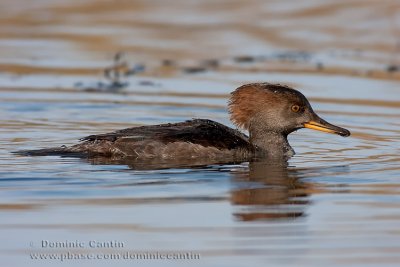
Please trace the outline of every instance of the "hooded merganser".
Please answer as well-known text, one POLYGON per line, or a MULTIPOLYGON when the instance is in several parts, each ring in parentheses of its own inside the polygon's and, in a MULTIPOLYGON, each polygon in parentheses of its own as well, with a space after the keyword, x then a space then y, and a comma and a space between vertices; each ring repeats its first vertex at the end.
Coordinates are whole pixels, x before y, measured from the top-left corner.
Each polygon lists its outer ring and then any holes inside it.
POLYGON ((81 143, 68 147, 52 148, 27 151, 20 152, 29 155, 53 155, 87 157, 101 157, 147 159, 186 159, 191 158, 195 159, 204 158, 220 160, 248 160, 252 158, 287 158, 295 154, 288 142, 287 135, 301 128, 307 128, 340 135, 346 137, 351 134, 348 130, 331 124, 320 118, 313 110, 309 102, 303 94, 287 86, 267 83, 254 83, 241 86, 231 93, 229 104, 230 119, 237 126, 249 132, 249 137, 237 130, 236 130, 211 120, 201 119, 195 119, 182 122, 129 128, 105 134, 91 135, 81 139, 81 143))

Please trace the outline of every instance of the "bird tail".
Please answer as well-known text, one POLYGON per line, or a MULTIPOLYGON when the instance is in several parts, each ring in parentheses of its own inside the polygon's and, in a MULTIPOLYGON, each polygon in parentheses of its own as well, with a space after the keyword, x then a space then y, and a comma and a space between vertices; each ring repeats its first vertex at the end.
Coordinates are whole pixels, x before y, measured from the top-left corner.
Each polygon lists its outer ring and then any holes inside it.
POLYGON ((11 152, 14 154, 24 156, 73 156, 79 156, 78 153, 65 146, 61 146, 63 147, 57 147, 41 149, 31 150, 23 150, 11 152))

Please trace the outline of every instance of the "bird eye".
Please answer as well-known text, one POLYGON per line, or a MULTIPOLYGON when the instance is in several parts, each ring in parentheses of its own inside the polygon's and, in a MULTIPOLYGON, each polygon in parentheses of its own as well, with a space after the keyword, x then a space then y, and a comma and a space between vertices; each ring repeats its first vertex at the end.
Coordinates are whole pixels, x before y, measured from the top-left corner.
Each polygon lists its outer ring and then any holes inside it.
POLYGON ((295 106, 294 104, 291 108, 292 111, 296 113, 300 111, 300 106, 295 104, 295 106))

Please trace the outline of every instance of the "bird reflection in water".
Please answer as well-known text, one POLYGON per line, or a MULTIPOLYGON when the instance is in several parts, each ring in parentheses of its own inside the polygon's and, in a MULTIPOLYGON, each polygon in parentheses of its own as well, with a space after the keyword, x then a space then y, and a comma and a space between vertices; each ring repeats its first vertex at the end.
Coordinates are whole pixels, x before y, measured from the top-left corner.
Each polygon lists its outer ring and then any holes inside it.
POLYGON ((234 215, 238 220, 247 221, 297 218, 305 215, 304 210, 309 203, 307 189, 308 184, 301 181, 298 172, 294 169, 288 168, 287 162, 276 162, 254 161, 249 163, 249 168, 248 172, 237 173, 234 178, 239 184, 243 183, 247 186, 243 188, 236 189, 231 192, 231 203, 236 206, 239 206, 238 211, 234 215))
POLYGON ((307 216, 305 211, 311 203, 309 199, 312 193, 321 191, 320 185, 311 181, 305 181, 304 178, 308 178, 316 176, 337 175, 343 174, 348 172, 348 166, 338 166, 303 168, 290 167, 287 161, 277 161, 261 159, 255 160, 248 163, 248 168, 244 168, 236 169, 237 164, 243 164, 243 162, 222 162, 218 163, 206 159, 194 161, 188 158, 187 162, 180 160, 175 162, 170 160, 163 161, 157 160, 147 160, 143 162, 136 159, 123 159, 117 160, 106 157, 86 158, 92 164, 99 165, 126 165, 133 170, 146 170, 179 169, 185 168, 196 169, 213 168, 210 166, 222 166, 226 167, 232 165, 232 180, 234 187, 230 193, 230 202, 235 208, 234 215, 237 220, 244 221, 273 220, 290 220, 307 216))

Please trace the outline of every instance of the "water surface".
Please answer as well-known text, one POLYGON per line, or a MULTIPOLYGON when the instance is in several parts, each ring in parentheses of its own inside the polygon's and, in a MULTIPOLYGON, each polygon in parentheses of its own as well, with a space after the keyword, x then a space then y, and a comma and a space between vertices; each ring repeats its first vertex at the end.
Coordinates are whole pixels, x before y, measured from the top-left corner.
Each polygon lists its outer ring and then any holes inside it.
POLYGON ((0 210, 1 262, 8 266, 55 266, 59 265, 115 266, 176 266, 339 266, 397 266, 400 261, 400 184, 399 180, 400 166, 400 72, 388 71, 389 66, 398 64, 399 5, 394 1, 304 1, 293 6, 277 1, 103 1, 22 1, 0 3, 0 146, 0 210), (244 83, 261 81, 280 82, 294 86, 308 97, 317 113, 327 120, 350 130, 353 136, 345 138, 304 129, 290 135, 290 141, 297 153, 288 163, 288 167, 255 163, 217 164, 201 166, 146 170, 147 166, 98 162, 72 158, 15 156, 12 151, 73 144, 82 137, 137 125, 176 122, 192 118, 209 118, 231 126, 225 106, 230 92, 244 83), (200 254, 200 260, 31 260, 31 253, 69 253, 97 254, 137 252, 179 253, 188 252, 200 254), (119 51, 125 51, 124 59, 130 67, 145 65, 144 71, 122 78, 129 85, 121 89, 109 90, 98 85, 111 83, 103 75, 103 70, 113 64, 113 55, 119 51), (76 241, 85 243, 83 248, 43 248, 43 241, 55 242, 76 241), (123 248, 90 248, 89 241, 122 241, 123 248))

